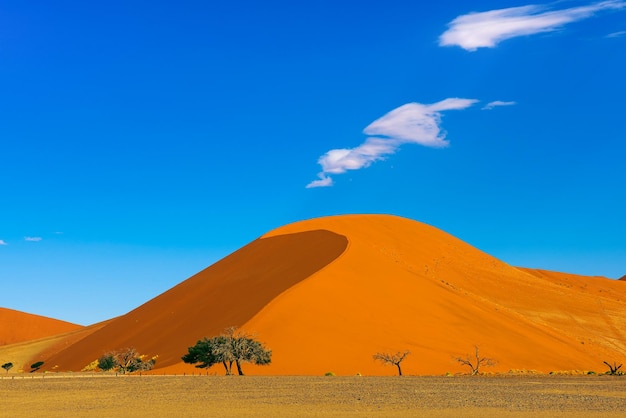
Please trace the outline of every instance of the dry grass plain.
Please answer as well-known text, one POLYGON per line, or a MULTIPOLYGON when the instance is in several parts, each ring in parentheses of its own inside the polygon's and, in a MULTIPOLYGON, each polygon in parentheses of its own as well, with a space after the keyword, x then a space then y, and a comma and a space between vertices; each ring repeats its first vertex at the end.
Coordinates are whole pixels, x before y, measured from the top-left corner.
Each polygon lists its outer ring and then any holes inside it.
POLYGON ((581 417, 604 416, 626 416, 626 377, 594 376, 556 376, 544 375, 471 377, 467 376, 441 377, 275 377, 255 376, 234 377, 209 376, 123 376, 76 374, 70 376, 51 374, 44 375, 10 374, 0 380, 1 417, 129 416, 133 417, 154 416, 294 416, 315 417, 374 416, 475 417, 529 416, 538 417, 569 416, 581 417))

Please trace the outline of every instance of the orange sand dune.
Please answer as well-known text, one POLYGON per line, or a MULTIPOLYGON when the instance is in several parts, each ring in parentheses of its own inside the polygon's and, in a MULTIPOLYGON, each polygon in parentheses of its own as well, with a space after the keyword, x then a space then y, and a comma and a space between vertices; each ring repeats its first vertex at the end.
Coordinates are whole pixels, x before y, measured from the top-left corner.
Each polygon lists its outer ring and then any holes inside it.
POLYGON ((80 370, 107 351, 133 346, 142 354, 151 356, 159 355, 157 365, 161 367, 174 365, 180 362, 188 347, 204 336, 219 334, 226 327, 244 324, 279 294, 318 271, 338 257, 347 247, 347 238, 328 231, 311 230, 303 232, 256 240, 201 272, 127 314, 113 320, 107 325, 61 352, 50 357, 46 363, 48 370, 80 370))
MULTIPOLYGON (((246 366, 248 374, 320 375, 325 373, 382 375, 395 373, 395 369, 373 362, 373 353, 410 350, 412 354, 402 363, 406 374, 437 374, 464 370, 452 357, 469 353, 478 344, 482 353, 499 361, 491 370, 534 369, 541 371, 582 369, 603 370, 602 360, 623 361, 626 345, 626 283, 598 277, 588 277, 512 267, 438 229, 407 219, 384 215, 347 215, 304 221, 276 229, 219 262, 48 359, 46 365, 58 365, 58 370, 79 370, 105 351, 133 345, 143 354, 159 356, 155 373, 188 373, 196 370, 179 359, 198 338, 218 334, 225 326, 238 325, 255 334, 274 351, 272 366, 246 366)), ((219 367, 209 373, 222 373, 219 367)))
POLYGON ((0 308, 0 338, 0 346, 41 338, 76 330, 81 328, 80 325, 41 316, 4 308, 0 308))

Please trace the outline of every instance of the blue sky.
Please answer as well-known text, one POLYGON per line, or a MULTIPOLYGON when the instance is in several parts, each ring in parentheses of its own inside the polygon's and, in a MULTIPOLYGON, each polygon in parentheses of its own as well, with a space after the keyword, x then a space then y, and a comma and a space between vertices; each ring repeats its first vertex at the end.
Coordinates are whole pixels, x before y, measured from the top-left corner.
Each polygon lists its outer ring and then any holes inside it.
POLYGON ((626 1, 528 3, 521 1, 332 1, 301 2, 107 1, 0 1, 0 258, 1 306, 87 324, 127 312, 273 228, 306 218, 348 213, 390 213, 432 224, 513 265, 619 278, 626 273, 626 171, 625 80, 626 56, 626 1))

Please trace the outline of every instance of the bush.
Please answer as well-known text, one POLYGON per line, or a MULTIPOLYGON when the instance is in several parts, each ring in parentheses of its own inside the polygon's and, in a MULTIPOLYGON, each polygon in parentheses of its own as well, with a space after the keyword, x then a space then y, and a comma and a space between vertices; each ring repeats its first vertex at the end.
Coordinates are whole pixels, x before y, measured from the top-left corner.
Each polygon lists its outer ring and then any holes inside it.
POLYGON ((99 362, 98 359, 96 359, 82 369, 80 370, 83 372, 95 371, 98 367, 99 362))
POLYGON ((43 361, 39 361, 34 363, 30 366, 32 370, 30 371, 33 372, 39 370, 44 363, 43 361))
POLYGON ((108 371, 118 366, 117 360, 116 359, 113 353, 106 353, 99 359, 98 360, 98 367, 103 371, 108 371))

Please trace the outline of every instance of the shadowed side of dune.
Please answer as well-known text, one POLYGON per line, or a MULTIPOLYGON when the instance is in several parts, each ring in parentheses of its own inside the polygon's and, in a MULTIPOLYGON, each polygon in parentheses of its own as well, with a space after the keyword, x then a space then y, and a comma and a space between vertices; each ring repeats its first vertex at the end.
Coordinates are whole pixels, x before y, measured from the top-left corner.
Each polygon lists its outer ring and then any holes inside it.
POLYGON ((59 320, 9 309, 4 308, 0 308, 0 338, 0 346, 31 340, 42 338, 75 330, 82 328, 82 326, 75 324, 59 320))
POLYGON ((348 246, 347 237, 325 230, 314 230, 258 239, 127 314, 112 321, 104 327, 46 360, 47 370, 80 370, 107 351, 133 346, 142 354, 150 356, 158 355, 157 368, 178 363, 188 347, 204 336, 216 335, 229 326, 244 324, 273 299, 296 284, 320 270, 341 255, 348 246))

